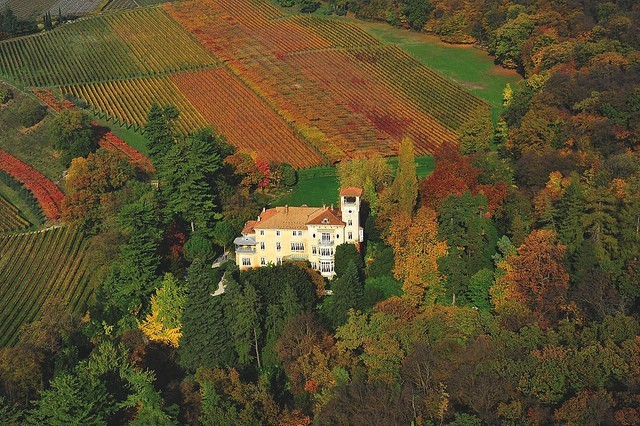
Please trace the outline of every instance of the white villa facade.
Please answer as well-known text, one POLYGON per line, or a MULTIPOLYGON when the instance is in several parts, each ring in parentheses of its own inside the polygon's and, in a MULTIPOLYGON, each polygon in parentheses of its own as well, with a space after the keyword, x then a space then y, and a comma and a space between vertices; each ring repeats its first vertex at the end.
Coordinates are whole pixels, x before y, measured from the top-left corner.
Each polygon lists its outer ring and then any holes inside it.
POLYGON ((320 271, 323 276, 331 278, 334 274, 334 264, 335 246, 345 243, 358 244, 363 241, 363 229, 360 225, 360 209, 362 189, 354 187, 348 187, 340 189, 340 210, 335 210, 333 206, 311 207, 306 206, 296 207, 288 206, 264 209, 256 221, 247 221, 241 236, 234 240, 237 266, 242 270, 272 264, 277 265, 287 260, 308 260, 313 269, 320 271))

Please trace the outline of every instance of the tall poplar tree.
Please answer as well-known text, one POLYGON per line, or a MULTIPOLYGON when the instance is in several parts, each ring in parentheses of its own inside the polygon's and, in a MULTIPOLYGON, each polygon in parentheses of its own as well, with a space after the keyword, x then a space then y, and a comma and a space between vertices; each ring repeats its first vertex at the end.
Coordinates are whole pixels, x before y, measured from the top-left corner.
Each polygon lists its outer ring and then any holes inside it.
POLYGON ((395 179, 392 187, 398 202, 400 211, 407 214, 412 214, 416 204, 418 193, 418 182, 416 172, 414 145, 412 140, 408 138, 404 138, 400 143, 398 155, 398 167, 395 179))

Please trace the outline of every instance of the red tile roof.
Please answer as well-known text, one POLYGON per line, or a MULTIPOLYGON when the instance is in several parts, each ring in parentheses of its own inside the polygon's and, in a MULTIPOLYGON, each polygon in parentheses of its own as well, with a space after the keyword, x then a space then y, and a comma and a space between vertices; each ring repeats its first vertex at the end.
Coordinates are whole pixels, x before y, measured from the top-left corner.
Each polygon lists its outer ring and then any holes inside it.
POLYGON ((340 189, 340 195, 341 197, 345 196, 352 197, 361 197, 362 195, 363 190, 361 188, 355 187, 345 187, 340 189))

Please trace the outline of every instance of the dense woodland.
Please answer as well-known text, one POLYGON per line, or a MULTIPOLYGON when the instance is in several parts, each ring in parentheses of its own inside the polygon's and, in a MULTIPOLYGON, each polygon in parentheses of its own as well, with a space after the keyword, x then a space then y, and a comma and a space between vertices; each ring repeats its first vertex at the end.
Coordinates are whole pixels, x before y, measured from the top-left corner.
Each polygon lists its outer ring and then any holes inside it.
POLYGON ((63 218, 91 235, 90 251, 96 295, 85 318, 76 317, 51 303, 42 319, 24 328, 18 345, 0 350, 0 424, 191 424, 214 425, 403 424, 436 425, 640 424, 640 154, 637 150, 640 120, 640 6, 632 2, 548 2, 538 1, 431 2, 357 1, 341 5, 363 17, 435 32, 447 40, 482 43, 502 66, 517 68, 526 76, 521 85, 504 90, 504 110, 494 130, 484 119, 472 120, 460 130, 461 147, 444 146, 436 154, 436 170, 422 181, 416 177, 412 141, 402 141, 395 173, 382 158, 350 160, 337 166, 342 185, 364 186, 366 242, 359 251, 348 245, 337 247, 335 280, 327 282, 305 263, 287 263, 240 273, 231 263, 214 270, 209 265, 269 200, 269 193, 295 184, 295 172, 288 164, 269 164, 234 151, 216 131, 206 128, 184 138, 174 131, 179 111, 170 106, 152 106, 145 131, 157 173, 154 178, 116 155, 96 147, 96 136, 83 113, 66 111, 55 117, 52 135, 67 171, 63 218), (221 283, 226 292, 212 296, 221 283))

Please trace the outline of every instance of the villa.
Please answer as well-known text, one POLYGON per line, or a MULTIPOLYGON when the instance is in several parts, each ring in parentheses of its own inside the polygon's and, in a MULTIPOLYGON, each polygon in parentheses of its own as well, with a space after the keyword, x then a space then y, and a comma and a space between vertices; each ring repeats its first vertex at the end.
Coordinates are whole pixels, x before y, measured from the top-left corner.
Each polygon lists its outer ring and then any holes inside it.
POLYGON ((264 209, 255 221, 248 221, 242 231, 242 236, 234 240, 237 266, 242 270, 269 265, 278 265, 287 260, 308 260, 313 269, 320 271, 323 276, 330 278, 334 275, 334 264, 335 246, 345 243, 358 244, 363 241, 363 231, 359 219, 362 189, 354 187, 345 187, 340 190, 340 209, 336 210, 333 206, 309 207, 305 205, 298 207, 288 206, 264 209))

